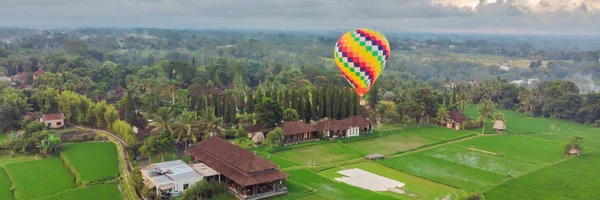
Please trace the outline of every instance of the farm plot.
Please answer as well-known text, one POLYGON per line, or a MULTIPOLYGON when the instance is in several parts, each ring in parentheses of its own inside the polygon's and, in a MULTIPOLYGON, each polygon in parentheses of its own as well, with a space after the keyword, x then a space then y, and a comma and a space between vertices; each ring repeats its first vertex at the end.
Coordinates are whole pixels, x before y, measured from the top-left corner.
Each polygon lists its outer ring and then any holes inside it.
POLYGON ((600 166, 600 156, 597 152, 593 154, 586 154, 561 163, 518 178, 507 182, 500 186, 492 189, 484 193, 487 200, 504 199, 579 199, 583 200, 592 199, 597 199, 600 195, 600 173, 598 173, 598 166, 600 166))
POLYGON ((274 152, 275 155, 281 158, 286 159, 293 162, 304 165, 321 165, 335 162, 348 160, 361 157, 362 155, 355 151, 351 149, 345 147, 341 144, 336 142, 321 144, 302 147, 292 148, 287 150, 274 152))
POLYGON ((354 164, 329 169, 318 173, 318 174, 328 178, 333 181, 337 178, 343 176, 337 172, 341 170, 357 168, 385 177, 393 179, 400 182, 405 183, 405 186, 400 189, 406 192, 406 194, 395 194, 395 196, 407 198, 409 193, 417 196, 412 198, 423 199, 435 199, 439 197, 460 193, 462 192, 459 189, 425 179, 396 170, 375 162, 366 162, 362 163, 354 164))
POLYGON ((536 164, 514 159, 500 155, 477 151, 476 150, 456 145, 449 145, 422 152, 425 155, 458 164, 464 165, 486 171, 503 175, 519 176, 530 172, 538 167, 536 164))
POLYGON ((381 161, 381 163, 398 170, 452 186, 468 191, 473 191, 497 183, 506 178, 509 178, 505 175, 501 175, 471 167, 451 162, 428 156, 422 153, 416 153, 407 155, 381 161))
POLYGON ((3 168, 0 168, 0 199, 6 200, 10 200, 14 199, 13 193, 10 191, 11 185, 10 181, 3 168))
POLYGON ((47 159, 32 161, 8 164, 5 168, 8 175, 12 181, 13 186, 15 189, 14 194, 17 199, 33 199, 57 194, 66 190, 76 188, 75 178, 71 173, 64 165, 61 159, 57 157, 52 157, 47 159))
POLYGON ((384 199, 399 199, 393 196, 380 194, 367 190, 359 188, 342 183, 332 181, 309 170, 305 169, 299 169, 297 170, 286 171, 290 176, 289 180, 296 182, 301 183, 309 187, 317 190, 320 195, 326 198, 335 199, 367 199, 371 200, 384 199))
POLYGON ((120 192, 116 183, 106 183, 102 184, 99 184, 91 186, 78 188, 73 190, 66 191, 57 195, 45 197, 39 200, 84 200, 82 199, 89 200, 103 200, 107 199, 114 200, 118 200, 122 199, 120 192))
POLYGON ((61 155, 75 173, 78 181, 84 185, 95 182, 112 179, 119 174, 119 169, 116 149, 114 144, 110 142, 90 142, 88 143, 74 143, 66 145, 62 150, 61 155))
POLYGON ((258 155, 274 163, 280 167, 281 169, 290 167, 299 165, 295 163, 294 163, 278 157, 272 154, 264 152, 258 152, 258 155))
POLYGON ((524 161, 539 163, 550 163, 558 161, 565 158, 563 154, 563 148, 564 144, 556 142, 543 140, 527 136, 517 136, 509 134, 505 134, 503 135, 499 135, 487 137, 480 137, 460 142, 458 145, 469 148, 473 148, 503 155, 503 156, 524 161))

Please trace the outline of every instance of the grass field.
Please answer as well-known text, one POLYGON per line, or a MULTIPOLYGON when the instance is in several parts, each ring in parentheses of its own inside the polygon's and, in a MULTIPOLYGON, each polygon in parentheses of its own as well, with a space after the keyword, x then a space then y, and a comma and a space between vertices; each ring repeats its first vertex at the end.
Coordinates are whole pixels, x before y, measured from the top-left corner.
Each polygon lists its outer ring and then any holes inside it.
POLYGON ((537 168, 539 165, 533 163, 510 158, 505 156, 492 154, 471 150, 465 147, 454 144, 432 149, 424 152, 422 154, 432 157, 450 162, 467 166, 490 172, 502 175, 507 175, 516 176, 528 173, 537 168))
MULTIPOLYGON (((435 199, 439 197, 461 193, 461 190, 425 179, 396 170, 375 162, 365 162, 363 163, 353 164, 326 170, 318 173, 318 174, 326 177, 333 181, 338 178, 343 176, 337 172, 341 170, 348 169, 358 168, 369 172, 401 182, 407 184, 401 189, 408 193, 417 195, 414 199, 435 199)), ((410 196, 399 194, 394 195, 404 198, 408 198, 410 196)))
POLYGON ((14 163, 30 161, 36 160, 40 159, 37 156, 33 155, 16 154, 14 157, 10 155, 6 154, 2 155, 0 155, 0 167, 3 167, 7 165, 7 164, 14 163))
POLYGON ((488 200, 503 199, 593 199, 597 199, 600 195, 600 174, 597 167, 600 166, 600 157, 599 153, 595 152, 591 154, 585 154, 554 166, 548 167, 538 171, 507 182, 500 186, 484 192, 488 200), (543 193, 547 194, 549 198, 534 196, 543 193), (531 196, 531 198, 523 198, 523 197, 531 196), (518 188, 514 192, 511 190, 518 188))
POLYGON ((32 161, 8 164, 5 168, 8 175, 13 182, 13 186, 15 189, 14 194, 17 199, 33 199, 53 195, 76 187, 75 178, 71 173, 64 165, 61 159, 57 157, 51 157, 47 159, 32 161))
POLYGON ((294 166, 298 166, 299 164, 294 163, 284 159, 278 157, 272 154, 264 152, 258 152, 258 155, 274 163, 280 167, 281 169, 290 167, 294 166))
POLYGON ((61 157, 65 158, 65 162, 69 164, 71 168, 76 174, 77 181, 85 185, 96 182, 112 179, 119 174, 119 170, 116 146, 111 142, 88 142, 84 143, 73 143, 64 146, 61 152, 61 157))
POLYGON ((116 183, 106 183, 102 184, 99 184, 75 189, 66 191, 57 195, 40 198, 40 200, 103 200, 107 199, 114 200, 118 200, 122 199, 121 195, 116 183))
POLYGON ((411 129, 381 132, 382 136, 371 139, 362 140, 346 143, 349 147, 359 151, 364 152, 369 154, 374 153, 380 153, 386 155, 391 155, 400 151, 404 151, 418 148, 426 144, 437 142, 470 135, 475 135, 472 132, 451 130, 446 128, 433 126, 435 127, 409 128, 411 129))
POLYGON ((551 163, 566 158, 563 154, 563 148, 564 144, 556 142, 543 140, 526 136, 517 136, 509 134, 502 134, 504 135, 499 135, 487 137, 480 137, 458 143, 458 144, 462 146, 491 152, 515 159, 532 162, 541 163, 551 163))
POLYGON ((7 175, 5 172, 4 168, 0 168, 0 199, 7 200, 13 200, 14 198, 13 194, 10 190, 11 186, 10 180, 9 180, 7 175))
POLYGON ((300 169, 296 170, 286 171, 290 176, 289 180, 300 183, 309 187, 317 190, 319 195, 326 198, 335 199, 367 199, 371 200, 384 199, 397 199, 396 197, 387 195, 383 195, 359 188, 342 183, 332 181, 325 177, 319 175, 309 170, 305 169, 300 169))
POLYGON ((505 175, 501 175, 471 167, 451 162, 428 156, 422 153, 417 153, 380 161, 384 164, 392 168, 408 173, 446 184, 468 191, 472 191, 480 189, 498 182, 508 177, 505 175))
POLYGON ((274 152, 273 154, 281 158, 303 165, 308 165, 312 166, 313 164, 317 166, 329 163, 341 161, 348 160, 361 157, 361 154, 345 147, 341 144, 336 142, 323 144, 308 146, 296 148, 292 148, 288 150, 274 152))

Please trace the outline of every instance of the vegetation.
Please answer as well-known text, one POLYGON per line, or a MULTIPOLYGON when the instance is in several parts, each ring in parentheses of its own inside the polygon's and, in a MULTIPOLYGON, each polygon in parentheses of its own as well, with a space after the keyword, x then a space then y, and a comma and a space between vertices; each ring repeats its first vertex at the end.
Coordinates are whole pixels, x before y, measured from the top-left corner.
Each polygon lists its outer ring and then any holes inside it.
POLYGON ((66 145, 61 152, 61 156, 76 176, 77 182, 86 185, 97 182, 113 179, 119 174, 118 162, 116 149, 114 144, 110 142, 89 142, 87 143, 75 143, 66 145))
POLYGON ((17 199, 33 199, 57 194, 66 190, 76 188, 75 177, 71 173, 64 165, 61 159, 57 157, 52 157, 42 160, 32 161, 9 164, 5 166, 6 171, 12 182, 12 187, 15 189, 14 194, 17 199))
POLYGON ((273 154, 279 157, 302 165, 311 166, 316 166, 334 162, 347 160, 361 157, 361 154, 350 149, 341 144, 336 142, 331 143, 316 145, 308 146, 304 147, 292 148, 288 150, 284 150, 275 152, 273 154))
POLYGON ((218 182, 214 182, 200 181, 191 187, 186 190, 181 198, 183 200, 199 200, 210 199, 214 197, 222 195, 228 191, 226 183, 218 182))
POLYGON ((115 183, 104 183, 102 184, 98 184, 90 186, 82 187, 73 190, 69 190, 61 193, 57 195, 45 197, 39 199, 46 200, 78 200, 82 199, 91 200, 98 200, 111 199, 118 200, 123 199, 119 191, 118 185, 115 183))
POLYGON ((10 181, 4 170, 4 168, 0 168, 0 198, 3 199, 9 200, 13 200, 15 199, 12 192, 11 187, 10 181))

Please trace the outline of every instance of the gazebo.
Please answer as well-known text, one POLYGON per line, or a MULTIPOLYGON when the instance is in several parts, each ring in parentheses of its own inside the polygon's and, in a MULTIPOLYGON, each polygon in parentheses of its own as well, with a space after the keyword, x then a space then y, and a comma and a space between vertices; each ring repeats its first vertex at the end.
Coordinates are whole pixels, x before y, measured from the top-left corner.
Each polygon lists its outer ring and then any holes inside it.
POLYGON ((265 138, 262 132, 257 132, 253 135, 252 140, 253 142, 258 145, 262 143, 265 139, 265 138))
POLYGON ((506 126, 504 122, 505 121, 499 120, 495 120, 495 122, 493 128, 498 132, 504 132, 502 131, 506 130, 506 126))

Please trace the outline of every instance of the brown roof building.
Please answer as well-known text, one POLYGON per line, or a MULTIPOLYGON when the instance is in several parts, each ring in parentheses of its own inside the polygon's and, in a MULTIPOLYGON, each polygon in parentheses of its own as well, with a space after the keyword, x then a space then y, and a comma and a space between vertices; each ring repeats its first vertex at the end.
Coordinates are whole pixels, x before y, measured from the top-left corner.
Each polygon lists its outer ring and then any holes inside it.
POLYGON ((284 139, 283 144, 293 144, 305 142, 310 141, 315 141, 319 139, 317 134, 318 130, 301 121, 297 121, 293 122, 286 122, 278 126, 283 129, 284 133, 284 139))
POLYGON ((446 123, 447 128, 459 130, 461 129, 461 126, 463 122, 467 121, 467 117, 463 114, 455 110, 453 110, 449 112, 449 117, 450 117, 446 123))
POLYGON ((47 127, 52 128, 60 128, 64 127, 65 121, 65 117, 63 113, 61 112, 57 113, 49 114, 43 114, 40 118, 40 122, 44 123, 47 127))
POLYGON ((324 121, 323 121, 314 126, 317 130, 324 131, 342 131, 347 129, 349 127, 337 120, 333 119, 329 119, 324 121))
POLYGON ((359 127, 359 131, 362 132, 370 132, 372 129, 372 124, 369 120, 364 117, 359 115, 354 115, 356 116, 351 116, 345 119, 339 121, 342 123, 348 126, 353 127, 359 127))
POLYGON ((288 175, 278 170, 276 165, 258 156, 254 153, 230 143, 225 140, 218 137, 212 137, 208 139, 200 142, 196 146, 186 152, 193 157, 195 164, 199 162, 204 164, 220 173, 217 179, 227 183, 231 191, 240 199, 258 199, 281 194, 286 193, 285 180, 288 175))
POLYGON ((31 74, 33 74, 33 78, 36 79, 40 76, 44 74, 46 72, 42 69, 40 69, 36 70, 36 71, 31 74))

